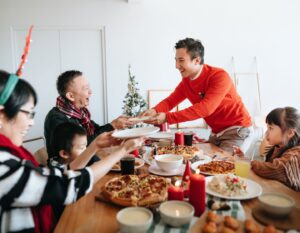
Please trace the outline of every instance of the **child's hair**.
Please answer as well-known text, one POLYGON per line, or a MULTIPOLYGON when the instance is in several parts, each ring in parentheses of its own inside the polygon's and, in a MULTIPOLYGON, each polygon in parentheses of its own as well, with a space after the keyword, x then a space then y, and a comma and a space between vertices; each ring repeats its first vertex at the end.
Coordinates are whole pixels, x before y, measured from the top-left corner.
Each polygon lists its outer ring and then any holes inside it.
POLYGON ((73 144, 73 140, 76 135, 85 136, 87 135, 85 129, 77 124, 70 122, 67 122, 60 124, 56 127, 54 131, 51 139, 50 144, 53 149, 53 154, 48 156, 60 162, 62 161, 60 156, 59 153, 60 150, 63 150, 69 153, 71 152, 73 144))
MULTIPOLYGON (((285 151, 295 146, 300 145, 300 114, 298 110, 292 107, 285 107, 283 108, 277 108, 273 110, 268 114, 266 118, 266 122, 267 124, 271 124, 279 126, 281 128, 282 132, 285 132, 290 129, 294 129, 295 133, 293 137, 287 142, 285 144, 278 153, 276 157, 280 157, 285 151)), ((275 147, 272 147, 270 151, 267 153, 266 157, 267 161, 269 160, 272 155, 274 151, 275 147)))

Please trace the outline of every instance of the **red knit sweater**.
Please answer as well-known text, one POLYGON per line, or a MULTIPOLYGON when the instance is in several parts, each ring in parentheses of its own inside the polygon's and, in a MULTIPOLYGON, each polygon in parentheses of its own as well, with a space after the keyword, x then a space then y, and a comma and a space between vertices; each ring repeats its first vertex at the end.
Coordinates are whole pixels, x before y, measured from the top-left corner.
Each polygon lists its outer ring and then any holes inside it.
POLYGON ((247 127, 251 125, 251 118, 235 88, 231 79, 227 73, 222 69, 214 67, 204 64, 200 75, 196 80, 191 80, 188 78, 183 78, 172 94, 153 108, 158 112, 166 112, 167 122, 170 124, 194 120, 200 118, 204 118, 206 122, 211 128, 213 133, 217 133, 231 126, 242 126, 247 127), (183 110, 176 112, 168 112, 187 98, 193 104, 192 106, 183 110))

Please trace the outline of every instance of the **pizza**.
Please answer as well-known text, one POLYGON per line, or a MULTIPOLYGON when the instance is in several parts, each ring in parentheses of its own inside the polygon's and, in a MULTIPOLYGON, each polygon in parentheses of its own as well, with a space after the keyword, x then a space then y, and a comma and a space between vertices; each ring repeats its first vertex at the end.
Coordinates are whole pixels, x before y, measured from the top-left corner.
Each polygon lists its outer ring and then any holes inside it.
MULTIPOLYGON (((113 164, 112 170, 121 170, 121 168, 120 161, 118 162, 114 165, 113 164)), ((136 159, 135 162, 134 166, 137 167, 141 166, 142 163, 136 159)))
POLYGON ((142 174, 144 175, 125 175, 118 177, 116 177, 108 181, 104 186, 103 192, 103 196, 110 201, 118 205, 125 206, 147 206, 167 200, 167 191, 169 184, 166 178, 150 175, 142 174))
POLYGON ((185 158, 183 159, 191 159, 195 156, 201 153, 201 150, 198 148, 194 146, 188 146, 181 145, 177 146, 168 146, 158 147, 156 151, 156 152, 158 155, 163 154, 174 154, 181 155, 185 158))
POLYGON ((215 174, 219 174, 234 173, 234 169, 235 169, 234 163, 226 161, 211 161, 211 162, 204 164, 198 166, 198 168, 202 173, 215 174))

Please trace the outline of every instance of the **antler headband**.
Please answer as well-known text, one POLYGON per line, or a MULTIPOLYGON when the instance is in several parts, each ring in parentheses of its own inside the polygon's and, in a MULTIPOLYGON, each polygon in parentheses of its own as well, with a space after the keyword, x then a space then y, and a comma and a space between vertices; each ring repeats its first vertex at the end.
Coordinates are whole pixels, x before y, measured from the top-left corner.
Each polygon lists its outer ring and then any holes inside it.
POLYGON ((23 54, 21 57, 21 62, 16 72, 16 74, 12 74, 10 75, 6 84, 0 96, 0 105, 4 105, 10 96, 14 89, 18 81, 20 76, 22 75, 22 71, 25 63, 26 62, 26 58, 28 54, 31 40, 31 37, 33 26, 30 26, 28 34, 26 38, 26 41, 23 54))

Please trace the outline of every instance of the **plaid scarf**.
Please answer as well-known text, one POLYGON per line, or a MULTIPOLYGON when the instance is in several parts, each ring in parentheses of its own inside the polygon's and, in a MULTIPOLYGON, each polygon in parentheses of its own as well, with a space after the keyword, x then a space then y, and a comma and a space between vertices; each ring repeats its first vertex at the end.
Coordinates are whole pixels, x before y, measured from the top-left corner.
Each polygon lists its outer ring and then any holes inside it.
POLYGON ((86 129, 88 137, 94 134, 95 127, 94 126, 91 121, 90 117, 90 113, 88 109, 87 108, 83 108, 79 109, 74 106, 71 102, 64 98, 60 96, 58 98, 57 96, 56 106, 60 111, 71 117, 78 119, 81 125, 86 129))
MULTIPOLYGON (((51 205, 43 205, 39 206, 31 207, 31 211, 33 216, 35 227, 35 233, 48 233, 52 232, 55 224, 55 219, 52 207, 51 205)), ((5 150, 17 157, 21 159, 31 161, 34 166, 38 167, 38 163, 29 151, 28 151, 22 146, 18 147, 12 143, 10 139, 5 136, 1 134, 0 135, 0 148, 5 150)))

